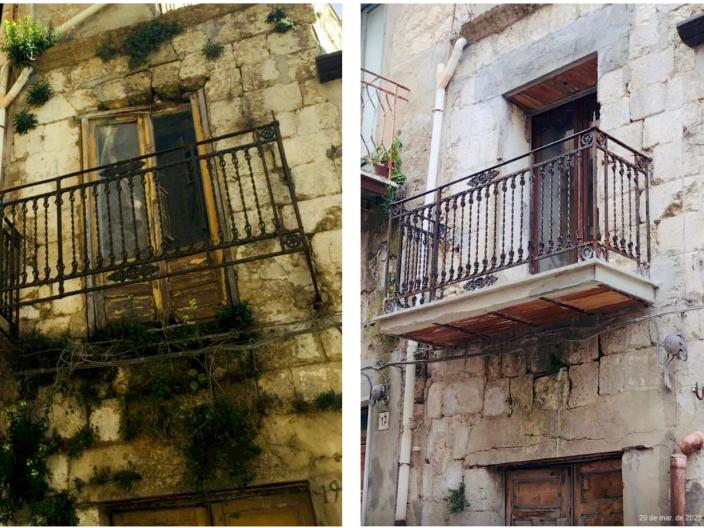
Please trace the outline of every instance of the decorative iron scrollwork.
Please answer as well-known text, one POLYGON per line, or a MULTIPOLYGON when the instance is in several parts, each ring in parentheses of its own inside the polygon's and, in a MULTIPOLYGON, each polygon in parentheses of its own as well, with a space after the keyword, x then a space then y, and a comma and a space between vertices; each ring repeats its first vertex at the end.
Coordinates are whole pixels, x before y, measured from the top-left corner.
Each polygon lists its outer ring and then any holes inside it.
POLYGON ((595 137, 593 131, 590 130, 583 134, 580 138, 580 144, 584 147, 589 147, 593 144, 595 137))
POLYGON ((282 238, 282 244, 284 249, 291 250, 295 250, 301 248, 303 244, 301 237, 299 233, 286 233, 282 238))
POLYGON ((158 266, 154 264, 141 264, 138 265, 122 268, 114 272, 107 276, 108 279, 115 282, 123 282, 129 280, 145 279, 158 272, 159 270, 158 266))
POLYGON ((482 172, 471 177, 467 181, 467 186, 474 188, 479 186, 484 185, 492 181, 499 175, 499 170, 493 169, 482 172))
POLYGON ((650 165, 650 161, 647 157, 637 154, 635 155, 635 159, 636 167, 642 172, 647 173, 647 171, 650 165))
POLYGON ((598 130, 596 132, 596 137, 597 145, 601 147, 606 147, 607 141, 607 136, 602 132, 598 130))
POLYGON ((276 139, 276 129, 272 126, 266 126, 268 127, 259 128, 256 132, 259 140, 262 141, 272 141, 276 139))
POLYGON ((397 303, 397 301, 393 299, 386 299, 384 302, 384 313, 386 314, 393 313, 395 310, 397 303))
POLYGON ((595 258, 596 256, 593 246, 585 245, 580 248, 580 256, 581 260, 587 260, 595 258))
POLYGON ((498 278, 494 275, 484 275, 486 276, 477 277, 467 282, 463 287, 466 291, 472 291, 486 287, 490 286, 497 282, 498 278))

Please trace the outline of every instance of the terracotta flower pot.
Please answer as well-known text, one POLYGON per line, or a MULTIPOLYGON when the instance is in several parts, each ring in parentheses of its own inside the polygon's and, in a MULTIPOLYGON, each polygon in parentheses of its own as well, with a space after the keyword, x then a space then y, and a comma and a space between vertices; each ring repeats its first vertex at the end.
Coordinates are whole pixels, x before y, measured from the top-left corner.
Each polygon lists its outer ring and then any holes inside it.
POLYGON ((389 169, 388 162, 380 163, 376 161, 373 165, 373 171, 375 175, 388 179, 389 175, 389 169))

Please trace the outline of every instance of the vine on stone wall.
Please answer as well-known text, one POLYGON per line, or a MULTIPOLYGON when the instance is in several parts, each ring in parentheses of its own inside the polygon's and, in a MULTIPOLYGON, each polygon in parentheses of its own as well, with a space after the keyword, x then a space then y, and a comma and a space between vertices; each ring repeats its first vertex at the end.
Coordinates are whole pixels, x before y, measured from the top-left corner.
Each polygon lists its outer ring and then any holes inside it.
POLYGON ((49 486, 48 480, 50 473, 47 464, 47 458, 54 451, 46 435, 48 426, 46 414, 36 420, 32 418, 28 402, 20 401, 16 410, 9 411, 9 425, 8 432, 0 437, 0 522, 7 524, 17 522, 17 512, 27 509, 31 518, 31 524, 40 525, 74 525, 78 523, 75 501, 68 493, 56 491, 49 486))
MULTIPOLYGON (((36 332, 19 341, 10 365, 16 371, 39 370, 41 374, 21 376, 20 392, 36 399, 40 387, 47 386, 49 399, 56 391, 72 395, 86 407, 87 414, 106 397, 120 397, 122 401, 121 434, 128 441, 140 436, 151 436, 177 445, 186 457, 190 483, 202 489, 210 476, 216 473, 215 468, 238 485, 244 486, 253 477, 253 464, 260 450, 255 444, 259 423, 258 414, 265 410, 256 388, 257 367, 251 351, 237 355, 219 354, 218 344, 247 342, 255 337, 253 311, 247 303, 234 303, 224 307, 211 322, 197 322, 197 306, 194 300, 182 315, 183 324, 159 329, 150 328, 129 311, 123 319, 112 322, 85 341, 72 340, 67 336, 49 337, 36 332), (77 370, 74 362, 84 360, 86 349, 95 357, 105 360, 115 353, 119 359, 131 350, 137 351, 142 357, 159 356, 158 360, 141 362, 137 365, 115 366, 77 370), (230 386, 232 382, 252 383, 248 390, 256 404, 247 406, 240 397, 236 405, 221 383, 230 386), (189 410, 186 399, 205 390, 209 401, 189 410), (183 357, 160 357, 162 352, 187 353, 193 348, 201 352, 183 357), (42 372, 53 365, 56 371, 54 376, 42 372), (124 380, 118 393, 116 387, 118 374, 124 380)), ((74 459, 97 441, 97 430, 86 425, 66 440, 55 434, 46 445, 74 459)), ((107 473, 105 468, 96 468, 89 484, 98 485, 113 482, 122 489, 131 488, 142 478, 133 466, 119 472, 107 473)), ((77 490, 86 484, 80 480, 74 483, 77 490)))

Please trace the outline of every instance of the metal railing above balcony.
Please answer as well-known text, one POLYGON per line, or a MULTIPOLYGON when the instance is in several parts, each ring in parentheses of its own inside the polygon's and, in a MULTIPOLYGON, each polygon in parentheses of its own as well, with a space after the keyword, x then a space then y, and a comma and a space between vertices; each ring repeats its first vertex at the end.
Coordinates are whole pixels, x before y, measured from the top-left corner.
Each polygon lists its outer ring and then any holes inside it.
POLYGON ((390 79, 362 68, 360 103, 361 103, 361 122, 362 166, 364 170, 384 179, 389 179, 392 174, 394 165, 392 150, 397 131, 397 114, 400 102, 408 102, 409 89, 390 79))
POLYGON ((631 264, 640 272, 647 270, 650 260, 649 182, 652 163, 651 159, 596 128, 591 128, 561 140, 423 193, 394 202, 390 208, 389 239, 396 256, 395 266, 387 264, 385 313, 434 301, 442 297, 450 287, 464 282, 463 290, 471 291, 491 285, 499 279, 494 273, 524 264, 533 273, 551 270, 572 263, 593 258, 619 260, 631 264))
POLYGON ((321 302, 309 242, 304 231, 293 182, 287 163, 278 122, 150 154, 37 182, 0 190, 0 215, 2 222, 0 253, 0 313, 12 326, 16 325, 20 306, 108 288, 238 264, 298 252, 304 253, 315 293, 314 303, 321 302), (169 268, 158 263, 195 254, 206 255, 198 264, 169 268), (171 193, 186 185, 197 189, 187 208, 181 207, 171 193), (189 217, 201 217, 199 225, 189 225, 189 217), (239 252, 232 248, 245 246, 251 250, 239 252))

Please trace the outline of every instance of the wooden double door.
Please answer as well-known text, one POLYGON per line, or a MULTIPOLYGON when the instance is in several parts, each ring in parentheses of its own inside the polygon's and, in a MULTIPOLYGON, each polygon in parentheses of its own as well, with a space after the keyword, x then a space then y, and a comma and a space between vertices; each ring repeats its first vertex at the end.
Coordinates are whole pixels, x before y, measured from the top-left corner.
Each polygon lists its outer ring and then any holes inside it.
POLYGON ((511 470, 506 473, 506 521, 508 525, 525 526, 576 525, 581 526, 606 526, 623 525, 623 485, 621 469, 621 458, 605 460, 549 466, 537 468, 511 470))
POLYGON ((94 325, 98 327, 129 314, 148 322, 161 323, 175 322, 194 311, 203 318, 212 317, 228 298, 226 278, 221 268, 206 269, 214 254, 205 252, 195 253, 188 248, 203 247, 217 223, 217 215, 208 166, 201 160, 207 146, 194 144, 207 138, 207 133, 198 99, 194 97, 190 104, 159 108, 132 109, 100 115, 84 120, 86 167, 100 167, 138 158, 134 167, 98 170, 91 174, 95 185, 92 214, 93 258, 105 263, 115 262, 120 266, 117 270, 94 278, 98 285, 108 286, 92 296, 94 325), (169 277, 122 285, 125 274, 140 267, 149 269, 154 277, 169 277), (152 253, 174 256, 144 265, 139 265, 152 253), (134 171, 138 176, 127 178, 119 174, 119 170, 134 171))
POLYGON ((316 524, 309 493, 302 491, 293 491, 265 495, 219 500, 204 504, 167 506, 139 509, 117 510, 110 513, 112 525, 119 526, 310 526, 316 524))

